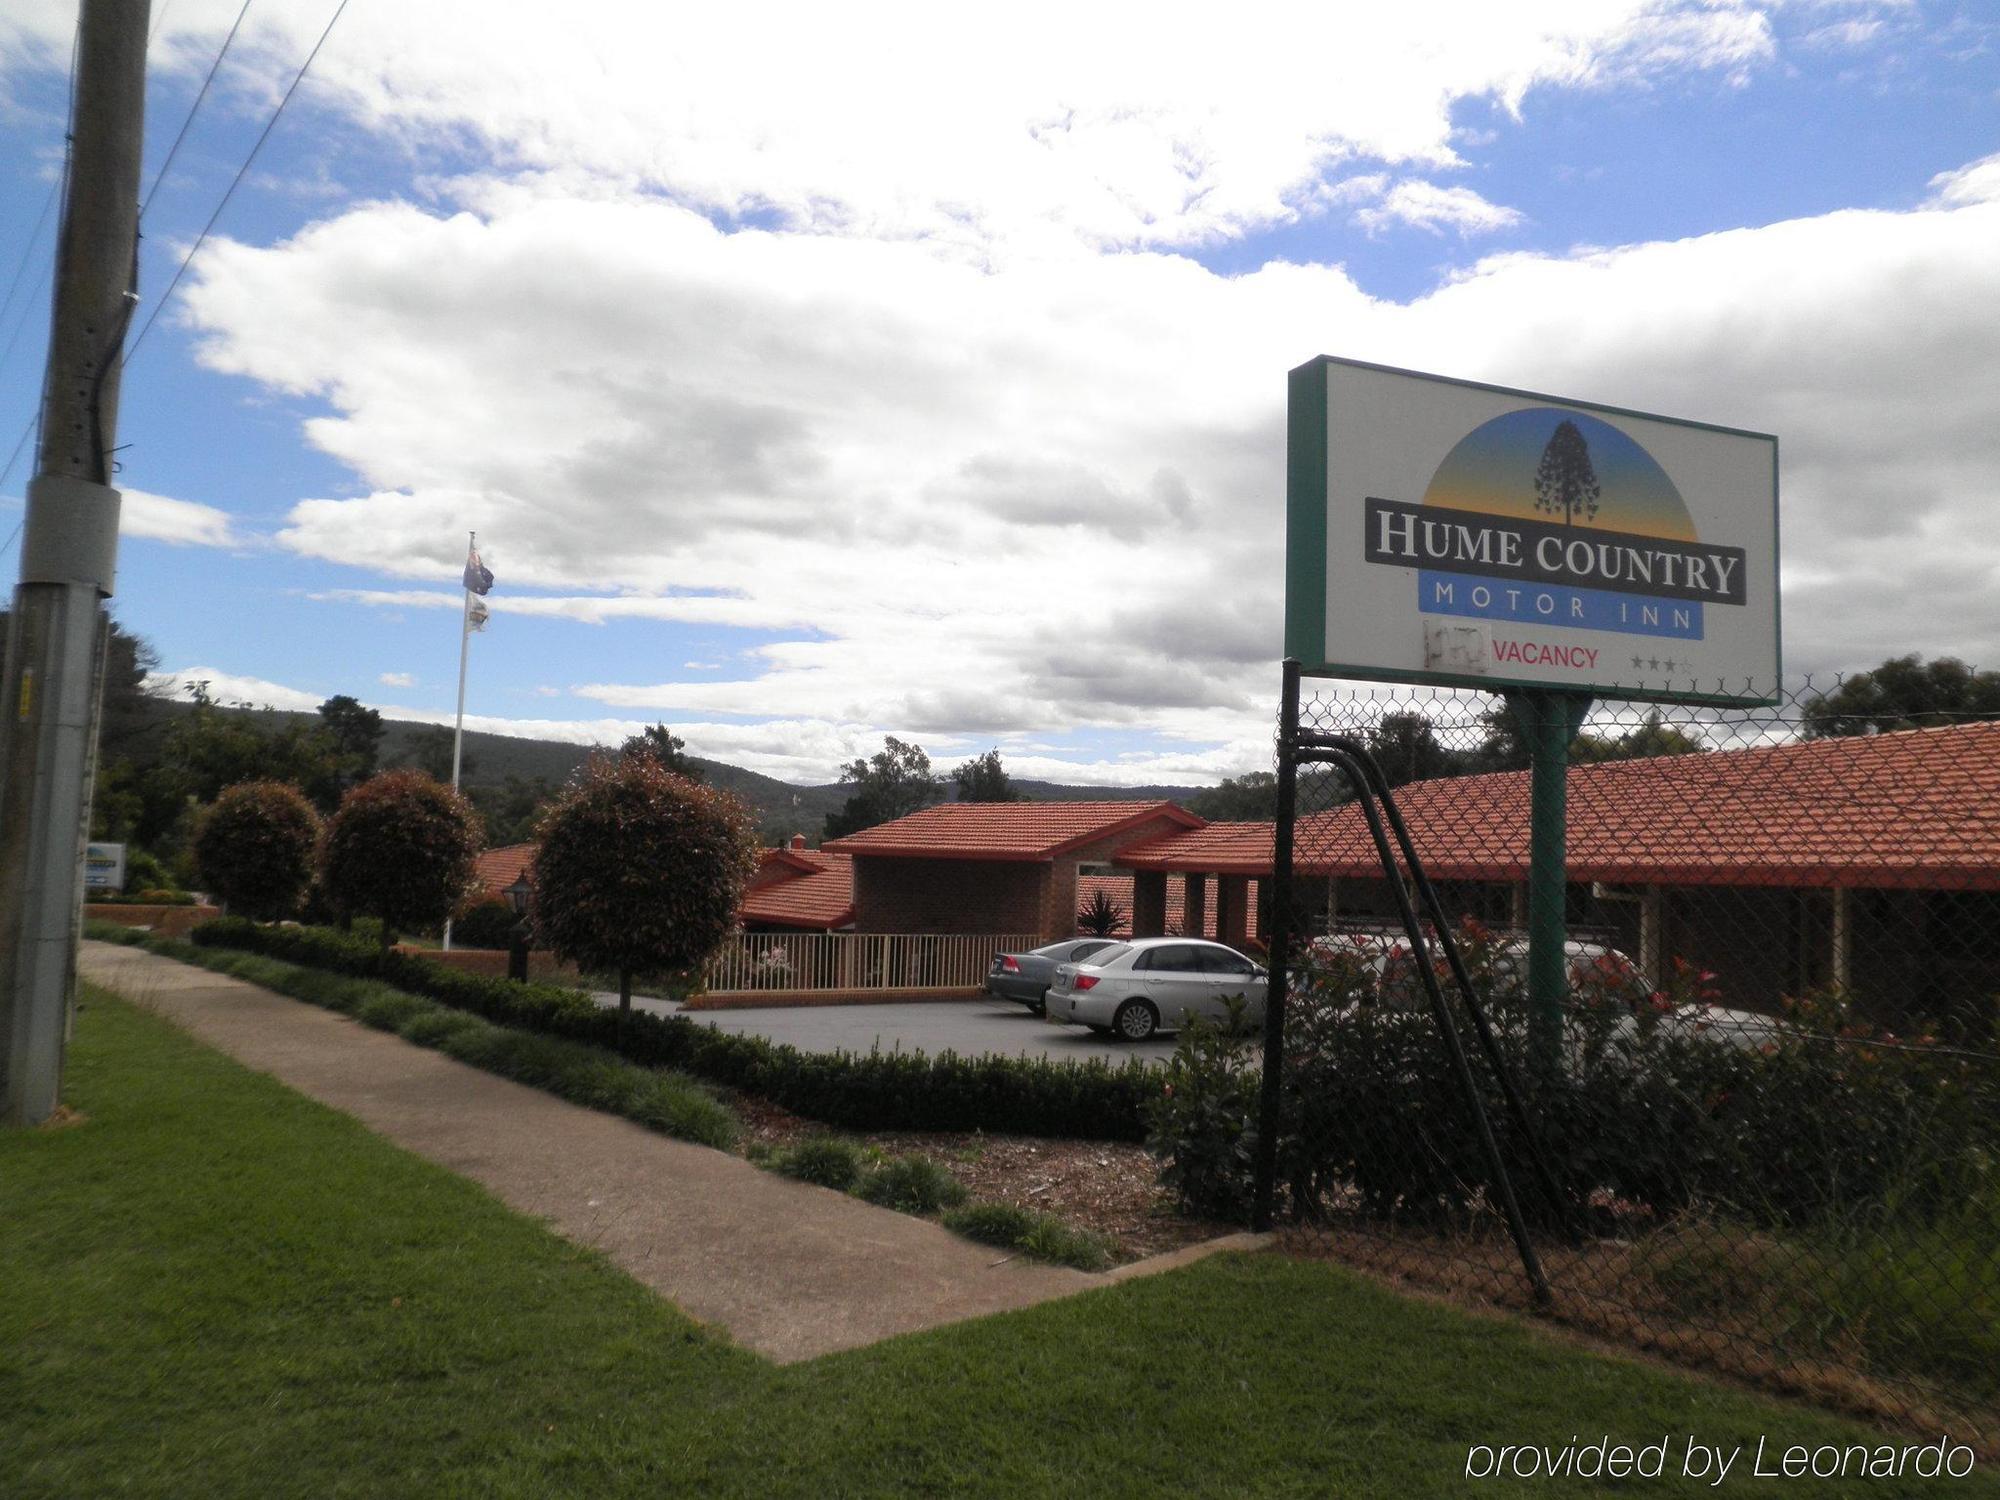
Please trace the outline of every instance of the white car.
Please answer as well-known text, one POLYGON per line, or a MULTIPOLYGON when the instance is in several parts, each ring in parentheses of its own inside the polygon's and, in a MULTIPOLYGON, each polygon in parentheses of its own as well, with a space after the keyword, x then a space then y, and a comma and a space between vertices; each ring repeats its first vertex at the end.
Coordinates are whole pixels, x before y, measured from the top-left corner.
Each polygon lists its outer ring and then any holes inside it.
POLYGON ((1120 943, 1089 956, 1085 962, 1058 965, 1046 998, 1046 1019, 1062 1024, 1082 1024, 1132 1042, 1143 1040, 1162 1030, 1177 1030, 1188 1016, 1201 1015, 1220 1020, 1228 1014, 1227 1000, 1241 996, 1248 1021, 1260 1023, 1265 1009, 1268 975, 1263 966, 1223 944, 1193 938, 1159 937, 1120 943))

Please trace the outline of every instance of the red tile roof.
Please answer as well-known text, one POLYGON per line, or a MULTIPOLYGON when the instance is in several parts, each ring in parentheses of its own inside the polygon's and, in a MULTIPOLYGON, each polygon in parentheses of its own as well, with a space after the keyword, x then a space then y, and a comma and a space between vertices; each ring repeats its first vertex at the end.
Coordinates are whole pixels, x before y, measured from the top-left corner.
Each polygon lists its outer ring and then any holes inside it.
POLYGON ((1202 820, 1173 802, 1077 802, 945 803, 826 844, 825 849, 854 855, 1022 862, 1049 861, 1064 853, 1164 816, 1186 828, 1200 828, 1202 820))
MULTIPOLYGON (((851 860, 847 856, 802 849, 764 850, 758 878, 767 882, 747 890, 739 908, 739 921, 825 930, 849 926, 853 920, 853 881, 851 860)), ((528 842, 484 851, 475 862, 475 894, 499 895, 529 868, 536 846, 528 842)))
POLYGON ((475 860, 474 883, 476 891, 499 896, 527 871, 536 847, 533 843, 521 843, 482 851, 475 860))
MULTIPOLYGON (((1572 767, 1568 784, 1568 868, 1573 879, 1694 885, 1900 887, 2000 890, 2000 722, 1572 767)), ((1441 879, 1518 880, 1525 877, 1529 837, 1529 776, 1524 771, 1414 783, 1395 793, 1428 872, 1441 879)), ((1125 850, 1115 861, 1136 868, 1258 874, 1271 870, 1274 831, 1269 823, 1213 824, 1125 850)), ((1351 805, 1300 820, 1296 836, 1299 869, 1338 876, 1380 875, 1360 810, 1351 805)))
POLYGON ((810 850, 767 850, 764 874, 776 869, 785 872, 746 891, 739 908, 739 922, 831 931, 854 923, 854 889, 852 859, 844 854, 810 850))

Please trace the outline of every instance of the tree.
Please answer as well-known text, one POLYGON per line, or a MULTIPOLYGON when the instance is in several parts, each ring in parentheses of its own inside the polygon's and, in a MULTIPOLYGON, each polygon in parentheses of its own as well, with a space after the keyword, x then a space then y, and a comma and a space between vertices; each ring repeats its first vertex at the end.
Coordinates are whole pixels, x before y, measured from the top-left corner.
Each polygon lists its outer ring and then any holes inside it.
POLYGON ((619 753, 624 757, 639 755, 651 756, 667 771, 698 781, 703 779, 702 773, 685 753, 685 742, 662 723, 657 723, 624 741, 619 753))
POLYGON ((1849 678, 1834 691, 1817 697, 1804 708, 1804 733, 1811 738, 1860 735, 2000 718, 2000 671, 1976 671, 1957 657, 1936 657, 1926 664, 1917 653, 1885 661, 1878 667, 1849 678))
POLYGON ((1126 922, 1127 912, 1110 898, 1103 889, 1094 890, 1091 900, 1079 909, 1076 918, 1078 930, 1094 936, 1111 937, 1126 922))
POLYGON ((351 696, 342 694, 330 697, 320 704, 317 711, 332 742, 338 762, 337 772, 347 785, 363 780, 375 773, 380 744, 385 732, 380 712, 364 706, 351 696))
POLYGON ((1367 743, 1392 788, 1413 782, 1463 774, 1468 757, 1449 749, 1438 740, 1433 722, 1421 713, 1386 714, 1367 734, 1367 743))
POLYGON ((866 761, 856 759, 843 768, 839 781, 856 786, 842 808, 826 817, 823 838, 837 838, 902 817, 940 800, 945 792, 943 780, 932 772, 929 757, 921 747, 891 737, 885 737, 883 750, 866 761))
MULTIPOLYGON (((1568 747, 1568 758, 1577 764, 1705 752, 1708 747, 1696 737, 1668 723, 1658 709, 1651 710, 1640 724, 1617 736, 1582 731, 1568 747)), ((1467 771, 1524 770, 1532 759, 1512 699, 1504 699, 1480 718, 1485 732, 1483 744, 1467 758, 1467 771)))
POLYGON ((485 847, 492 848, 529 841, 543 812, 556 795, 556 789, 543 777, 525 778, 509 773, 501 786, 487 785, 464 788, 483 822, 485 847))
POLYGON ((1699 753, 1704 753, 1708 747, 1697 738, 1666 722, 1659 709, 1651 709, 1640 724, 1616 737, 1587 734, 1581 736, 1572 748, 1572 757, 1579 762, 1600 762, 1699 753))
MULTIPOLYGON (((413 767, 441 783, 449 783, 451 778, 455 732, 450 726, 430 725, 412 735, 397 759, 398 764, 413 767)), ((460 772, 461 780, 470 780, 478 758, 468 750, 461 754, 460 772)))
POLYGON ((754 814, 735 796, 669 771, 652 755, 595 756, 541 819, 531 875, 536 929, 556 955, 585 969, 618 974, 622 1032, 634 976, 697 972, 735 929, 741 895, 757 864, 754 814))
POLYGON ((200 816, 193 841, 195 861, 203 885, 221 898, 233 913, 260 921, 293 916, 311 879, 321 826, 317 812, 296 787, 277 781, 253 781, 228 787, 200 816))
POLYGON ((1226 778, 1217 786, 1191 796, 1186 802, 1189 810, 1210 821, 1255 821, 1275 819, 1277 810, 1277 786, 1274 772, 1255 771, 1236 778, 1226 778))
POLYGON ((1002 764, 1000 753, 996 748, 961 764, 953 770, 952 776, 957 788, 957 801, 962 802, 995 803, 1025 800, 1024 795, 1015 788, 1002 764))
POLYGON ((1580 512, 1586 520, 1596 518, 1601 491, 1583 435, 1572 421, 1565 419, 1559 423, 1542 453, 1535 477, 1536 510, 1561 516, 1564 524, 1571 525, 1580 512))
POLYGON ((226 786, 253 780, 285 781, 296 785, 324 809, 335 804, 340 791, 339 758, 332 736, 322 727, 249 710, 249 705, 225 706, 213 700, 206 680, 183 685, 191 706, 172 721, 162 739, 159 767, 167 784, 183 802, 212 803, 226 786))
POLYGON ((346 793, 327 829, 321 867, 321 882, 328 900, 342 912, 380 918, 384 951, 392 944, 394 929, 439 927, 451 914, 471 884, 474 859, 479 847, 475 812, 465 797, 418 770, 384 771, 346 793))

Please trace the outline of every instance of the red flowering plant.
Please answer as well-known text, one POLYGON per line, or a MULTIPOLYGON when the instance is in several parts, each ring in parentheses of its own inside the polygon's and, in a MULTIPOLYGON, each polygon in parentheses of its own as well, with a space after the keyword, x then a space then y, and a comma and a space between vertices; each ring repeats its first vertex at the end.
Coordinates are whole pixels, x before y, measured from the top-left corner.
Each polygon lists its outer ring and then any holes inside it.
POLYGON ((320 817, 298 788, 288 783, 267 780, 244 782, 227 787, 199 819, 192 844, 202 884, 223 901, 232 914, 262 921, 294 916, 310 881, 321 828, 320 817))
POLYGON ((541 817, 533 865, 534 919, 538 931, 558 956, 588 970, 618 974, 621 1020, 628 1013, 634 976, 695 976, 736 928, 739 900, 758 860, 754 816, 739 798, 667 769, 653 756, 593 757, 541 817))
POLYGON ((469 889, 480 842, 477 817, 466 797, 419 770, 386 770, 349 790, 329 824, 323 850, 320 878, 325 897, 337 910, 380 919, 382 950, 388 951, 396 929, 427 929, 443 925, 469 889))

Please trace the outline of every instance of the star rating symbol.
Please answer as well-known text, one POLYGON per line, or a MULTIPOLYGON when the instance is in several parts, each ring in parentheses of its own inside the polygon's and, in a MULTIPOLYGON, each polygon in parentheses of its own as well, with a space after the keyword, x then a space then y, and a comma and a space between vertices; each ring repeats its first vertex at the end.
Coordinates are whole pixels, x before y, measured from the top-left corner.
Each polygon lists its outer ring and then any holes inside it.
POLYGON ((1635 655, 1631 660, 1631 665, 1635 670, 1644 667, 1644 659, 1635 655))
POLYGON ((1655 671, 1659 670, 1661 664, 1658 658, 1653 658, 1648 660, 1648 668, 1655 671))

